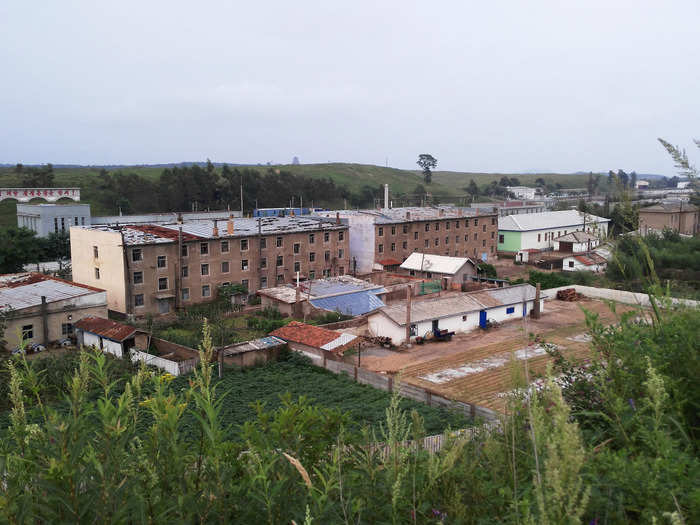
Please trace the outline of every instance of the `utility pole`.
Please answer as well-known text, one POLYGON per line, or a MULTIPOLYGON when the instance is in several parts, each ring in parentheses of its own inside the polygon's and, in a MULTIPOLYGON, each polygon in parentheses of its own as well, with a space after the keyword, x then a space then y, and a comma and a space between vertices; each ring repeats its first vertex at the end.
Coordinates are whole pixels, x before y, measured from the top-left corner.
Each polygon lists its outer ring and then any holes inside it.
POLYGON ((240 191, 241 213, 241 217, 243 217, 244 206, 243 197, 243 175, 241 172, 240 191))

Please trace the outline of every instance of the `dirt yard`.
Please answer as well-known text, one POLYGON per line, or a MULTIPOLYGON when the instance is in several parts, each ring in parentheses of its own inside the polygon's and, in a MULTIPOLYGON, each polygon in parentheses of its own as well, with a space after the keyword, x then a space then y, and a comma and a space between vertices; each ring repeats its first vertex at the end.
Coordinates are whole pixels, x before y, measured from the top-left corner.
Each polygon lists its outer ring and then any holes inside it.
MULTIPOLYGON (((464 401, 502 411, 504 404, 503 394, 511 389, 511 358, 526 363, 531 376, 543 372, 549 359, 543 347, 530 344, 530 333, 539 334, 544 342, 556 344, 567 355, 583 357, 589 352, 583 308, 596 313, 606 322, 615 322, 616 316, 604 302, 587 299, 578 302, 546 301, 542 318, 538 320, 527 318, 510 322, 488 332, 478 330, 470 333, 457 335, 449 342, 415 345, 411 348, 400 352, 376 348, 365 350, 362 355, 362 367, 375 371, 401 374, 401 381, 426 388, 452 399, 464 401)), ((631 308, 618 305, 617 315, 631 308)))

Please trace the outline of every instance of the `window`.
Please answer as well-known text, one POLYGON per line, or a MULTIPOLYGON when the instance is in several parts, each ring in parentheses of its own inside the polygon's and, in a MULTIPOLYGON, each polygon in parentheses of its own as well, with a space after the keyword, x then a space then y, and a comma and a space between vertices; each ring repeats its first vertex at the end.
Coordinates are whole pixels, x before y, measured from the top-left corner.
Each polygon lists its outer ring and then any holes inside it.
POLYGON ((157 258, 157 268, 166 268, 167 260, 165 255, 158 255, 157 258))
POLYGON ((468 242, 469 239, 467 234, 466 236, 465 234, 464 238, 465 242, 468 242))
POLYGON ((410 336, 416 336, 417 334, 417 329, 416 324, 411 324, 410 327, 410 336))
POLYGON ((383 253, 384 249, 384 248, 383 244, 379 244, 378 247, 378 251, 379 253, 383 253))
POLYGON ((485 247, 486 245, 486 240, 484 240, 486 239, 482 240, 482 247, 485 247))
POLYGON ((294 270, 293 270, 295 273, 300 271, 300 262, 296 261, 298 262, 294 262, 294 270))
POLYGON ((491 225, 496 225, 496 219, 495 217, 491 219, 491 225))
POLYGON ((458 235, 456 236, 455 237, 455 243, 459 243, 460 241, 460 236, 458 235))
POLYGON ((460 222, 459 221, 455 221, 455 229, 459 229, 460 226, 460 222))
POLYGON ((501 244, 505 243, 504 242, 504 235, 500 234, 499 233, 499 238, 498 242, 501 244))
POLYGON ((295 254, 299 254, 300 252, 300 244, 298 243, 294 243, 293 248, 293 253, 295 254))
POLYGON ((211 295, 211 290, 210 285, 203 285, 201 290, 201 294, 203 298, 212 296, 211 295))
POLYGON ((482 227, 482 231, 485 232, 486 232, 486 225, 485 223, 482 227))
POLYGON ((506 314, 513 314, 515 310, 515 308, 513 307, 508 307, 506 310, 506 314))
POLYGON ((323 276, 326 277, 330 277, 331 275, 331 270, 329 269, 324 269, 323 272, 323 276))
POLYGON ((425 248, 428 248, 429 246, 429 240, 427 239, 425 239, 424 244, 425 248))
POLYGON ((189 292, 189 288, 183 288, 181 291, 181 299, 184 301, 189 300, 190 296, 189 292))
POLYGON ((448 231, 450 228, 450 223, 448 222, 445 223, 445 227, 448 231))
POLYGON ((309 255, 309 260, 310 262, 314 262, 315 260, 315 252, 310 252, 309 255))
POLYGON ((61 219, 61 230, 64 231, 65 231, 65 219, 63 216, 61 219))
POLYGON ((277 236, 279 237, 276 237, 276 247, 278 247, 278 248, 283 246, 283 239, 281 236, 277 236))
POLYGON ((134 295, 134 306, 137 307, 143 307, 144 305, 144 295, 142 294, 138 294, 134 295))
POLYGON ((182 270, 181 274, 183 278, 187 278, 189 274, 188 267, 188 266, 184 265, 186 266, 182 266, 182 270))
POLYGON ((445 237, 445 244, 449 244, 449 237, 445 237))
POLYGON ((81 217, 81 225, 84 226, 85 224, 85 217, 81 217))
POLYGON ((134 262, 138 262, 142 261, 143 257, 141 248, 135 248, 133 249, 132 250, 132 261, 134 262))
POLYGON ((339 241, 343 241, 344 239, 344 232, 342 231, 341 230, 338 234, 338 239, 339 241))
POLYGON ((475 227, 478 226, 478 218, 474 218, 474 225, 475 227))
POLYGON ((137 271, 133 273, 133 284, 143 284, 143 272, 141 271, 137 271))
POLYGON ((408 233, 408 225, 405 225, 404 223, 403 228, 403 233, 406 234, 408 233))
POLYGON ((204 263, 206 264, 201 264, 201 275, 204 276, 208 276, 209 274, 209 264, 208 264, 204 263))
POLYGON ((477 233, 474 233, 474 240, 475 242, 478 238, 478 237, 477 233))
POLYGON ((58 219, 56 218, 54 218, 54 231, 57 232, 58 232, 58 219))
POLYGON ((465 228, 468 228, 469 226, 469 219, 465 219, 465 228))
MULTIPOLYGON (((228 253, 229 251, 229 241, 227 240, 223 240, 220 245, 220 249, 221 253, 228 253)), ((241 250, 247 249, 247 239, 243 239, 242 241, 241 239, 241 250), (243 249, 244 244, 244 242, 246 247, 244 248, 243 249)))
POLYGON ((393 226, 391 228, 391 234, 394 235, 396 234, 396 228, 397 227, 393 226))
POLYGON ((183 244, 181 250, 181 257, 187 257, 188 255, 188 246, 183 244))
POLYGON ((309 279, 311 280, 315 279, 315 272, 314 270, 310 270, 309 273, 309 279))
POLYGON ((312 232, 312 234, 309 234, 309 244, 314 244, 315 240, 315 236, 312 232))
POLYGON ((266 249, 266 238, 261 238, 260 241, 260 249, 266 249))
POLYGON ((407 242, 405 241, 403 241, 402 245, 402 249, 406 250, 407 248, 407 242))
POLYGON ((277 277, 277 283, 283 283, 284 281, 284 275, 282 274, 278 274, 277 277))
POLYGON ((33 338, 33 325, 26 325, 22 326, 22 340, 28 340, 33 338))
POLYGON ((99 280, 100 278, 100 269, 96 267, 94 270, 95 279, 99 280))
POLYGON ((414 233, 414 240, 418 240, 418 235, 419 235, 417 231, 415 232, 414 233))
POLYGON ((241 270, 244 271, 248 271, 249 267, 248 260, 246 259, 242 259, 241 262, 241 270))
POLYGON ((262 257, 260 261, 260 268, 262 269, 266 269, 267 267, 267 262, 266 257, 262 257))
POLYGON ((221 264, 221 273, 229 273, 229 268, 230 266, 228 261, 223 261, 221 264))
POLYGON ((61 332, 63 337, 71 336, 73 333, 73 324, 71 323, 62 323, 61 328, 61 332))
POLYGON ((538 234, 537 237, 537 241, 540 242, 541 240, 541 234, 538 234))
POLYGON ((341 259, 342 259, 344 255, 344 251, 343 249, 339 249, 338 252, 338 258, 341 259))
POLYGON ((93 256, 96 260, 97 259, 99 255, 99 251, 97 246, 93 246, 93 256))
POLYGON ((261 277, 260 282, 260 288, 263 289, 267 287, 267 277, 261 277))
POLYGON ((439 246, 439 238, 435 238, 434 242, 435 246, 439 246))
POLYGON ((572 268, 574 267, 574 261, 569 261, 568 264, 569 267, 572 268))
POLYGON ((439 231, 440 227, 439 229, 440 223, 436 222, 434 225, 434 227, 435 231, 439 231))
POLYGON ((276 258, 276 266, 279 267, 283 266, 283 257, 282 255, 278 255, 276 258))
POLYGON ((168 278, 164 277, 158 279, 158 290, 160 291, 167 290, 168 288, 168 278))
POLYGON ((495 237, 495 233, 493 230, 491 233, 491 239, 494 239, 495 237))
MULTIPOLYGON (((462 321, 465 322, 467 321, 467 315, 463 315, 462 317, 462 321)), ((463 276, 466 277, 466 276, 467 275, 463 276)))
POLYGON ((327 232, 325 232, 324 235, 324 242, 329 242, 330 236, 331 235, 327 232))
MULTIPOLYGON (((243 251, 247 251, 249 247, 249 243, 248 239, 241 239, 240 242, 240 250, 243 251)), ((226 242, 226 252, 228 252, 228 242, 226 242)))
POLYGON ((549 234, 547 233, 545 233, 544 238, 545 241, 549 240, 548 239, 549 234))
POLYGON ((200 243, 200 254, 203 255, 208 255, 209 251, 209 246, 208 242, 204 242, 200 243))
POLYGON ((429 223, 426 223, 425 226, 425 232, 429 232, 430 231, 430 227, 429 223))
POLYGON ((244 288, 245 286, 246 292, 247 292, 249 288, 249 280, 245 279, 243 279, 242 281, 241 279, 241 284, 244 288))

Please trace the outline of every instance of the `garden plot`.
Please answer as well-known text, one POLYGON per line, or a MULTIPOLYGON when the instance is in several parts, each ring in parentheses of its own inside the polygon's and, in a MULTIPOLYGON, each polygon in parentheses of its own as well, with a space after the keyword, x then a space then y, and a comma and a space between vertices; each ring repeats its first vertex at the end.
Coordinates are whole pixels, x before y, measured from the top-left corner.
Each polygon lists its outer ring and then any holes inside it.
POLYGON ((483 372, 487 370, 501 368, 508 364, 512 358, 519 361, 530 359, 537 356, 546 355, 548 346, 554 350, 558 345, 545 345, 528 346, 511 353, 506 352, 483 359, 470 362, 456 368, 451 368, 428 374, 419 376, 418 377, 432 383, 441 384, 449 382, 462 377, 483 372))

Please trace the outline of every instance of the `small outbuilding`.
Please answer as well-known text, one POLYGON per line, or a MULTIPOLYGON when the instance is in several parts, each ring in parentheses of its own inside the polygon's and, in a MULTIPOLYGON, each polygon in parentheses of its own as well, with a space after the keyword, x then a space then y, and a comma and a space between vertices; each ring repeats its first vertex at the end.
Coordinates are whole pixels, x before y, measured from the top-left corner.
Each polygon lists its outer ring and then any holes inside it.
POLYGON ((401 265, 399 268, 410 275, 425 279, 441 279, 444 290, 454 285, 460 285, 471 280, 471 277, 477 275, 477 264, 470 259, 465 257, 454 257, 416 252, 413 252, 401 265))
POLYGON ((588 232, 578 231, 565 234, 555 238, 555 250, 560 252, 569 253, 576 253, 589 252, 595 248, 600 244, 600 239, 598 236, 588 232))
POLYGON ((105 352, 121 358, 129 355, 129 350, 136 345, 136 335, 140 331, 133 327, 104 318, 100 317, 89 316, 82 319, 75 324, 76 335, 79 346, 93 346, 105 352))
POLYGON ((328 358, 337 360, 341 358, 345 351, 358 345, 360 340, 357 336, 299 322, 294 321, 270 333, 271 336, 281 339, 286 342, 291 350, 297 351, 315 360, 324 360, 328 358))
MULTIPOLYGON (((524 317, 533 310, 536 297, 536 288, 529 284, 523 284, 508 287, 489 289, 420 301, 404 301, 385 307, 370 315, 368 319, 369 332, 374 336, 389 337, 395 346, 406 342, 406 326, 410 321, 409 332, 412 341, 415 337, 424 337, 439 330, 446 330, 457 333, 465 333, 480 327, 486 327, 489 321, 503 322, 524 317)), ((539 298, 540 304, 540 312, 543 311, 543 300, 539 298)))

